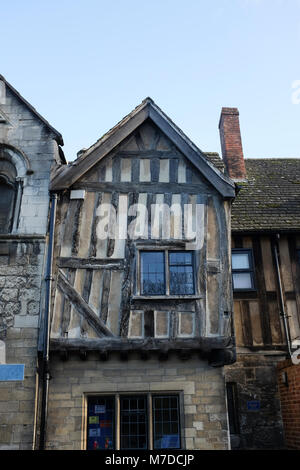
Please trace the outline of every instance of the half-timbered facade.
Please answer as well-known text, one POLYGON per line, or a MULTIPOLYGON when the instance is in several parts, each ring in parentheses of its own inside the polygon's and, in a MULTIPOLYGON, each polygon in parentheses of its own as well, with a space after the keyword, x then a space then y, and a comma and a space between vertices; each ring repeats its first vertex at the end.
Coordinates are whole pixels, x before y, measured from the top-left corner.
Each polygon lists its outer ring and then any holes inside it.
POLYGON ((232 297, 230 270, 230 228, 231 204, 235 194, 235 184, 216 167, 222 162, 215 156, 203 154, 150 99, 146 100, 114 128, 68 166, 54 174, 51 188, 58 196, 55 236, 53 302, 50 339, 51 363, 51 379, 47 428, 47 446, 80 449, 103 448, 128 449, 191 448, 227 448, 229 444, 223 366, 235 360, 231 321, 232 297), (66 407, 56 412, 64 395, 66 407))
POLYGON ((226 367, 226 375, 232 447, 251 449, 260 448, 282 448, 285 444, 278 387, 276 365, 285 358, 289 358, 299 348, 300 338, 299 277, 300 273, 299 255, 300 243, 300 207, 299 202, 300 162, 299 158, 262 158, 244 159, 238 120, 238 110, 224 107, 221 115, 220 129, 223 157, 227 172, 237 184, 238 194, 232 206, 231 228, 232 234, 232 269, 234 308, 234 318, 237 359, 236 363, 226 367))

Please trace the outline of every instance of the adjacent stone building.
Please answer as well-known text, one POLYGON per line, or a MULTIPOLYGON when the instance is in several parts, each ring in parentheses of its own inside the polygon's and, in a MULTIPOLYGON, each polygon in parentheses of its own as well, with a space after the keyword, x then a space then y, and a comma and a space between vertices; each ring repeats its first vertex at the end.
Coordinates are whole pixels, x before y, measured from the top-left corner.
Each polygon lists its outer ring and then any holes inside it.
POLYGON ((1 346, 0 375, 0 449, 32 449, 35 435, 35 410, 37 374, 37 346, 40 316, 43 307, 45 256, 47 243, 49 200, 49 187, 51 166, 66 163, 59 146, 63 144, 61 135, 6 81, 4 77, 0 76, 0 336, 1 346))

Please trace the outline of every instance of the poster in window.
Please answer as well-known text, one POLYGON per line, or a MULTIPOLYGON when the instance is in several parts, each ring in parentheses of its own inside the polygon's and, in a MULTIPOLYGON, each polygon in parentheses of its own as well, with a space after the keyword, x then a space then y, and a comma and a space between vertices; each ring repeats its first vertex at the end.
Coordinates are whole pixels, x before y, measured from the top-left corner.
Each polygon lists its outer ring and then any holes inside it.
POLYGON ((161 439, 161 447, 159 448, 166 448, 164 449, 173 448, 179 448, 179 436, 178 434, 174 434, 172 435, 164 435, 161 439))
POLYGON ((100 437, 101 433, 101 431, 100 427, 98 428, 90 428, 89 431, 89 437, 100 437))
POLYGON ((102 397, 100 398, 90 398, 88 405, 88 419, 87 442, 87 450, 97 450, 114 449, 114 399, 110 397, 102 397))
POLYGON ((105 405, 95 405, 95 413, 97 414, 101 414, 106 413, 106 409, 105 405))

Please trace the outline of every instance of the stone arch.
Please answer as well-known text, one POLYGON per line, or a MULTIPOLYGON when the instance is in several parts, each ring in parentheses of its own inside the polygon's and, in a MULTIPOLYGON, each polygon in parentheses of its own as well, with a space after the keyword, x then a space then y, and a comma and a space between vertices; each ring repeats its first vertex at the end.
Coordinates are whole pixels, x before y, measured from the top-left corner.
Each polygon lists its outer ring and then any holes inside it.
POLYGON ((21 152, 6 144, 0 144, 0 233, 9 233, 14 232, 17 230, 23 186, 26 175, 30 173, 30 165, 26 156, 21 152))
POLYGON ((0 143, 0 161, 7 161, 11 163, 15 167, 17 174, 16 178, 25 178, 27 173, 31 171, 30 164, 28 158, 24 154, 24 153, 7 144, 0 143))

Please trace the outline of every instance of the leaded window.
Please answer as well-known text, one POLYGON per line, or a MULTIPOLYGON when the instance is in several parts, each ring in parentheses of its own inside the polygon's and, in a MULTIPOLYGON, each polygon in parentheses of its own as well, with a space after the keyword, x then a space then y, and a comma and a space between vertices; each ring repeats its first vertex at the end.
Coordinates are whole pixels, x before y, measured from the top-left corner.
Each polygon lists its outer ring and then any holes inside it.
POLYGON ((163 250, 165 251, 140 251, 140 291, 141 295, 192 295, 195 293, 194 272, 194 265, 193 252, 187 251, 163 250))
POLYGON ((87 431, 87 450, 105 450, 112 449, 116 450, 163 449, 181 449, 180 408, 180 394, 166 394, 144 393, 136 395, 123 393, 109 396, 92 396, 88 398, 87 431))
POLYGON ((179 397, 175 395, 167 396, 154 396, 152 400, 153 406, 154 439, 154 449, 180 448, 179 407, 179 397))
POLYGON ((147 449, 147 405, 146 396, 126 396, 124 397, 120 397, 120 416, 121 430, 120 434, 121 438, 121 449, 147 449))

